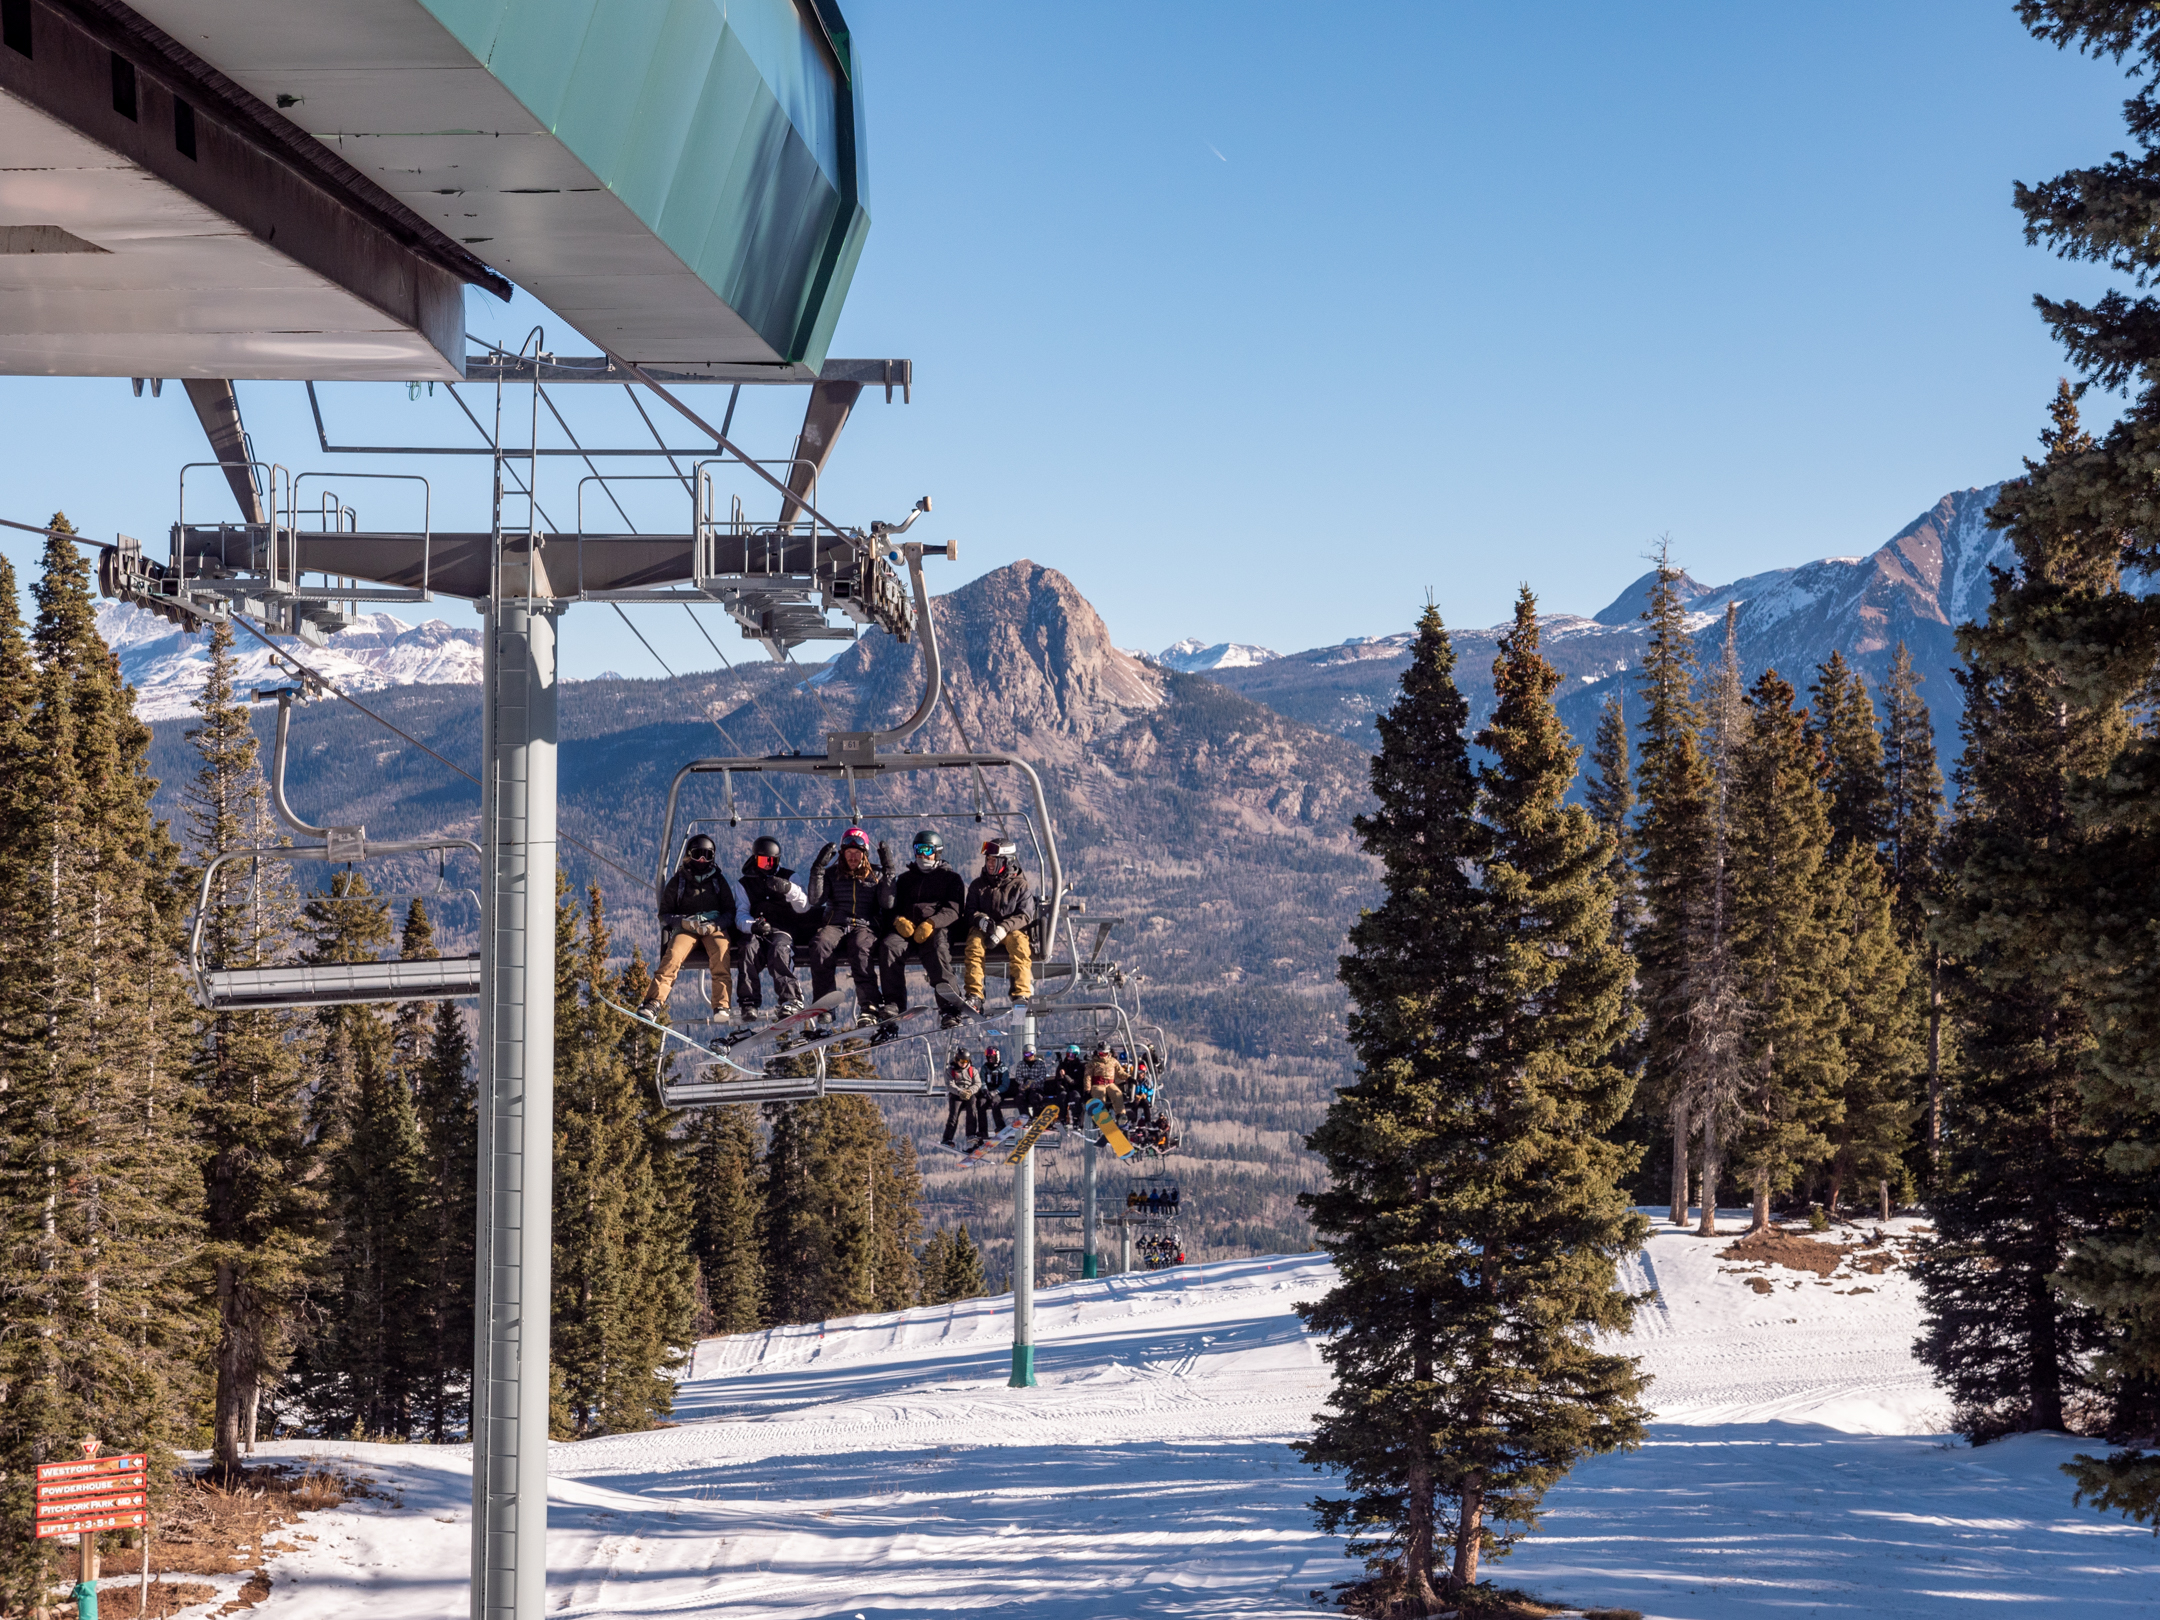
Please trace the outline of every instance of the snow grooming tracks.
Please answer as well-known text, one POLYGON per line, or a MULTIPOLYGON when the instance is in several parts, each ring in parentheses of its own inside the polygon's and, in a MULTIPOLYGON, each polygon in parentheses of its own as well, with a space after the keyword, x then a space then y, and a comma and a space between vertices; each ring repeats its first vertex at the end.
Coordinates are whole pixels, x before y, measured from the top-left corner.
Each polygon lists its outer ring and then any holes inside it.
MULTIPOLYGON (((675 1404, 682 1425, 552 1448, 550 1616, 728 1615, 763 1620, 875 1619, 987 1612, 1052 1620, 1319 1613, 1308 1594, 1358 1574, 1336 1539, 1314 1533, 1308 1502, 1329 1487, 1290 1450, 1328 1395, 1327 1371, 1291 1307, 1333 1281, 1324 1257, 1305 1254, 1216 1263, 1049 1287, 1037 1293, 1038 1388, 1008 1387, 1009 1295, 704 1341, 675 1404)), ((2160 1620, 2160 1545, 2143 1529, 2075 1507, 2057 1465, 2086 1442, 2034 1435, 1974 1451, 1930 1432, 1944 1403, 1909 1356, 1918 1307, 1901 1268, 1853 1280, 1771 1268, 1774 1293, 1760 1296, 1722 1250, 1741 1234, 1735 1218, 1711 1241, 1659 1226, 1643 1274, 1663 1291, 1624 1348, 1645 1358, 1658 1418, 1642 1451, 1585 1463, 1549 1494, 1544 1528, 1493 1571, 1494 1579, 1563 1602, 1690 1620, 1810 1613, 1964 1619, 1999 1601, 2030 1614, 2160 1620)), ((292 1444, 260 1448, 271 1455, 350 1455, 408 1505, 364 1502, 323 1515, 318 1544, 272 1563, 275 1614, 301 1620, 462 1615, 468 1526, 464 1448, 292 1444)))

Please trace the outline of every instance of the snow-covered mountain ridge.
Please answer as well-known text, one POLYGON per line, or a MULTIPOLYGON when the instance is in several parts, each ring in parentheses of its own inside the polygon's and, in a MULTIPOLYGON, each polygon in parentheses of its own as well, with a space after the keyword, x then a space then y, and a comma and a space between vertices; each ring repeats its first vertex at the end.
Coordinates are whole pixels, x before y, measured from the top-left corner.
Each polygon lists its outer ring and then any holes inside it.
MULTIPOLYGON (((299 659, 348 690, 361 691, 422 684, 478 684, 481 680, 481 643, 478 629, 458 629, 439 619, 412 626, 385 611, 361 616, 349 627, 330 636, 328 647, 311 647, 293 638, 279 638, 299 659)), ((103 601, 96 608, 97 627, 118 656, 123 677, 136 689, 136 715, 146 721, 189 717, 207 676, 208 636, 186 634, 144 610, 125 602, 103 601)), ((242 692, 283 680, 261 642, 243 632, 235 638, 236 685, 242 692)))
POLYGON ((1204 644, 1195 638, 1184 638, 1152 656, 1152 661, 1182 673, 1206 673, 1217 669, 1253 667, 1273 660, 1281 656, 1270 649, 1251 644, 1233 643, 1204 644))

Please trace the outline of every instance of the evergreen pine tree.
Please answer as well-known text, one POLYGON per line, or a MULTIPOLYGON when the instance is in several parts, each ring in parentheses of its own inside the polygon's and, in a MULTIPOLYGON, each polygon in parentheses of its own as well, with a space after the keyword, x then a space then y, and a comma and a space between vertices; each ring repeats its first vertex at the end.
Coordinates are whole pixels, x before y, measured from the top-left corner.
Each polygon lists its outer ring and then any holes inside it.
POLYGON ((1924 1084, 1919 1141, 1931 1177, 1941 1141, 1942 994, 1940 948, 1930 937, 1927 920, 1943 806, 1943 787, 1930 712, 1918 691, 1921 679, 1902 640, 1894 651, 1890 675, 1884 686, 1883 760, 1886 797, 1883 850, 1899 942, 1915 963, 1910 982, 1915 1007, 1914 1024, 1924 1031, 1924 1084))
POLYGON ((1643 1416, 1632 1362, 1597 1351, 1587 1330, 1625 1328, 1633 1303, 1614 1286, 1616 1257, 1643 1236, 1616 1183, 1625 1156, 1599 1139, 1626 1108, 1628 1080, 1608 1059, 1624 1031, 1627 960, 1611 939, 1610 845, 1581 809, 1562 805, 1577 759, 1549 705, 1558 676, 1539 654, 1534 606, 1526 591, 1494 669, 1500 704, 1481 742, 1496 756, 1482 783, 1490 822, 1480 821, 1451 649, 1436 611, 1427 607, 1398 702, 1377 719, 1383 747, 1372 768, 1377 810, 1356 823, 1366 848, 1383 862, 1388 899, 1356 924, 1340 971, 1356 1002, 1350 1032, 1363 1064, 1310 1141, 1328 1159, 1330 1186, 1303 1199, 1341 1280, 1320 1302, 1300 1308, 1335 1373, 1334 1396, 1302 1453, 1313 1465, 1342 1472, 1352 1494, 1315 1503, 1321 1526, 1362 1532, 1351 1545, 1416 1614, 1437 1608, 1436 1576, 1454 1593, 1537 1522, 1541 1495, 1583 1453, 1637 1443, 1643 1416))
POLYGON ((94 621, 85 567, 57 515, 36 589, 35 672, 25 671, 11 595, 0 628, 0 659, 29 679, 3 700, 17 766, 0 785, 0 862, 15 880, 0 908, 0 1249, 8 1258, 0 1322, 0 1578, 8 1605, 24 1611, 43 1602, 52 1550, 29 1537, 32 1466, 88 1433, 147 1449, 166 1473, 176 1429, 199 1389, 199 1316, 183 1274, 199 1243, 202 1178, 186 1044, 193 1017, 176 969, 186 878, 177 845, 152 815, 147 732, 94 621))
POLYGON ((1823 784, 1831 797, 1827 809, 1831 838, 1829 859, 1834 863, 1854 846, 1874 852, 1887 835, 1888 797, 1884 774, 1882 738, 1877 729, 1873 703, 1862 675, 1848 665, 1841 652, 1835 649, 1819 669, 1812 685, 1808 729, 1823 762, 1823 784))
POLYGON ((414 1224, 422 1251, 414 1337, 415 1421, 437 1445, 468 1427, 474 1324, 478 1156, 477 1089, 472 1044, 464 1014, 454 1001, 434 1004, 427 1050, 416 1074, 414 1104, 422 1152, 423 1184, 414 1224))
POLYGON ((608 967, 610 936, 598 886, 590 887, 582 913, 559 878, 554 1249, 554 1368, 560 1374, 571 1437, 648 1429, 671 1408, 671 1373, 688 1351, 694 1321, 695 1261, 691 1253, 691 1190, 664 1116, 641 1084, 643 1052, 629 1020, 605 1003, 621 1000, 620 986, 608 967))
MULTIPOLYGON (((321 1256, 324 1208, 302 1098, 311 1077, 310 1021, 300 1014, 260 1011, 211 1013, 200 1022, 193 1062, 204 1163, 204 1251, 216 1312, 212 1444, 217 1464, 229 1473, 242 1467, 261 1393, 282 1371, 313 1267, 321 1256)), ((187 799, 189 842, 202 864, 234 849, 274 845, 257 745, 245 704, 236 701, 231 628, 221 621, 210 628, 206 684, 195 705, 201 722, 188 733, 201 761, 187 799)), ((214 969, 265 965, 290 948, 297 898, 281 861, 220 867, 202 916, 202 951, 214 969)))
POLYGON ((952 1230, 941 1228, 933 1232, 920 1253, 921 1303, 927 1305, 951 1303, 980 1296, 988 1291, 979 1251, 963 1224, 952 1230))
POLYGON ((1614 938, 1625 946, 1639 923, 1642 909, 1635 870, 1637 837, 1633 822, 1636 800, 1631 769, 1629 739, 1621 696, 1614 692, 1601 709, 1590 760, 1595 772, 1586 782, 1584 800, 1595 825, 1612 841, 1613 855, 1608 872, 1615 893, 1614 938))
MULTIPOLYGON (((2092 1000, 2108 976, 2090 949, 2091 908, 2108 903, 2104 873, 2114 864, 2104 826, 2096 844, 2079 821, 2077 796, 2119 762, 2131 734, 2119 702, 2100 699, 2050 652, 2050 637, 2120 592, 2115 549, 2080 543, 2074 519, 2011 488, 1995 511, 2017 544, 2017 572, 1997 570, 1987 623, 1962 627, 1964 709, 1957 814, 1943 844, 1940 915, 1935 919, 1958 1036, 1957 1064, 1946 1078, 1946 1155, 1930 1200, 1939 1235, 1917 1268, 1929 1324, 1918 1350, 1953 1394, 1957 1427, 1972 1438, 2065 1427, 2074 1397, 2100 1398, 2091 1363, 2107 1334, 2098 1309, 2057 1285, 2079 1243, 2103 1230, 2113 1198, 2102 1131, 2083 1116, 2083 1088, 2096 1063, 2092 1000)), ((2028 484, 2080 470, 2093 450, 2067 389, 2058 394, 2044 465, 2029 469, 2028 484)))
POLYGON ((1877 856, 1855 842, 1836 860, 1829 874, 1831 925, 1841 957, 1837 979, 1844 988, 1840 1052, 1843 1077, 1828 1132, 1833 1146, 1826 1206, 1835 1218, 1842 1190, 1874 1190, 1883 1220, 1891 1218, 1893 1199, 1904 1189, 1905 1155, 1918 1111, 1913 1080, 1920 1069, 1920 1045, 1912 1012, 1913 956, 1896 929, 1892 896, 1877 856))
POLYGON ((694 1161, 693 1242, 710 1319, 710 1331, 721 1334, 747 1333, 763 1326, 764 1279, 759 1229, 760 1195, 754 1116, 747 1104, 706 1109, 692 1125, 685 1147, 694 1161))
POLYGON ((1687 1208, 1689 1143, 1696 1125, 1690 1110, 1690 1072, 1701 1069, 1703 1009, 1695 994, 1702 954, 1704 877, 1714 863, 1713 776, 1701 750, 1702 714, 1693 694, 1696 663, 1679 584, 1683 573, 1662 547, 1646 619, 1651 628, 1639 676, 1646 707, 1636 785, 1642 808, 1638 829, 1642 922, 1633 939, 1637 982, 1643 1017, 1643 1105, 1663 1113, 1671 1146, 1671 1219, 1682 1224, 1687 1208))
POLYGON ((1742 1084, 1742 1128, 1735 1146, 1736 1164, 1752 1186, 1755 1230, 1768 1227, 1770 1198, 1830 1153, 1827 1129, 1837 1122, 1844 1083, 1844 951, 1835 926, 1841 902, 1828 861, 1831 834, 1827 807, 1820 789, 1821 757, 1790 685, 1768 670, 1749 692, 1750 736, 1740 758, 1734 816, 1734 943, 1748 1009, 1742 1084))
MULTIPOLYGON (((1714 1237, 1718 1188, 1744 1113, 1745 1026, 1750 1013, 1744 971, 1736 863, 1741 857, 1737 823, 1743 807, 1742 778, 1753 733, 1753 717, 1744 692, 1737 646, 1737 605, 1727 604, 1722 655, 1703 704, 1702 752, 1711 787, 1697 883, 1683 902, 1691 908, 1691 951, 1686 966, 1685 997, 1687 1042, 1681 1053, 1678 1089, 1697 1132, 1701 1214, 1697 1234, 1714 1237)), ((1671 1217, 1677 1226, 1685 1217, 1684 1199, 1671 1217)))

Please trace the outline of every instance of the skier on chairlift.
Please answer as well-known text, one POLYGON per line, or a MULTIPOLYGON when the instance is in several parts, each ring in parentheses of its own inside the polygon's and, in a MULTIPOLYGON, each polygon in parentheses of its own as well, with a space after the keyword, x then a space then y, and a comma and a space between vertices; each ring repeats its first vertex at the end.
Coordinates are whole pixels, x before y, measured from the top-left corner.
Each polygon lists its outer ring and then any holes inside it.
POLYGON ((1005 1106, 1014 1099, 1015 1085, 1013 1073, 1006 1068, 999 1047, 992 1045, 985 1048, 981 1068, 983 1091, 981 1107, 986 1120, 985 1135, 991 1130, 1002 1131, 1006 1127, 1005 1106))
POLYGON ((664 938, 660 965, 639 1013, 650 1020, 663 1011, 679 973, 694 951, 704 951, 710 983, 711 1020, 724 1024, 730 1021, 729 959, 731 939, 747 938, 752 920, 717 865, 714 839, 700 832, 687 838, 676 871, 661 889, 657 907, 664 938))
POLYGON ((822 921, 809 947, 813 994, 821 1000, 836 988, 839 959, 844 959, 852 975, 858 1006, 857 1027, 867 1027, 879 1022, 873 1010, 880 999, 874 958, 880 922, 892 905, 894 876, 889 846, 879 843, 877 865, 871 865, 869 837, 858 827, 849 827, 838 845, 826 844, 813 861, 808 889, 809 906, 822 921))
POLYGON ((1032 998, 1032 946, 1027 927, 1031 919, 1031 882, 1016 860, 1016 845, 1011 839, 997 838, 983 843, 981 871, 968 885, 963 905, 966 929, 963 957, 964 995, 971 1010, 980 1015, 984 1008, 985 962, 989 950, 1002 946, 1006 954, 1011 1004, 1023 1008, 1032 998))
POLYGON ((776 838, 761 835, 741 868, 742 890, 751 922, 737 960, 737 1003, 746 1019, 762 1009, 761 975, 769 973, 779 1018, 801 1011, 802 999, 795 963, 796 936, 810 908, 806 891, 793 881, 793 871, 781 865, 782 849, 776 838))
POLYGON ((964 1019, 966 1007, 951 981, 950 930, 961 916, 967 888, 959 874, 944 863, 942 838, 932 829, 919 830, 912 844, 913 861, 894 884, 890 930, 879 942, 876 961, 882 988, 885 1019, 894 1019, 907 1012, 906 962, 919 961, 942 1013, 941 1027, 952 1028, 964 1019))
POLYGON ((971 1147, 987 1136, 982 1119, 983 1082, 965 1047, 954 1046, 949 1058, 947 1079, 948 1111, 941 1146, 953 1146, 956 1128, 962 1126, 971 1147))
POLYGON ((1024 1117, 1032 1118, 1043 1106, 1056 1099, 1057 1066, 1032 1046, 1023 1050, 1020 1062, 1013 1071, 1014 1094, 1024 1117))

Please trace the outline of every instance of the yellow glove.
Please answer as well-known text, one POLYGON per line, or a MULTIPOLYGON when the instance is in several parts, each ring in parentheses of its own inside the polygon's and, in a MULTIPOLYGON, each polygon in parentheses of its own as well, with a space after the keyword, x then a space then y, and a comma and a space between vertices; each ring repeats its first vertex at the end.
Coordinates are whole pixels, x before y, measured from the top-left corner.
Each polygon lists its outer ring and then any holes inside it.
POLYGON ((894 922, 894 928, 903 938, 913 941, 916 937, 916 924, 910 919, 903 917, 895 917, 894 922))

